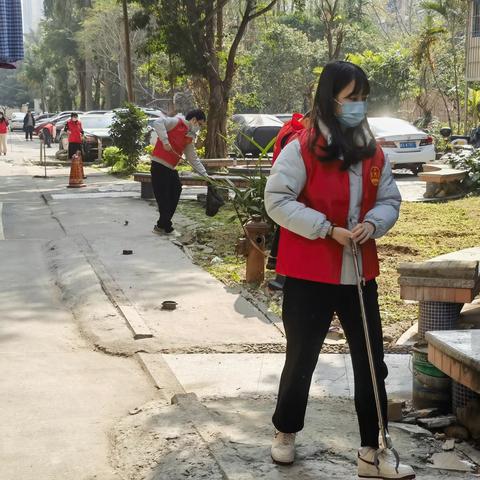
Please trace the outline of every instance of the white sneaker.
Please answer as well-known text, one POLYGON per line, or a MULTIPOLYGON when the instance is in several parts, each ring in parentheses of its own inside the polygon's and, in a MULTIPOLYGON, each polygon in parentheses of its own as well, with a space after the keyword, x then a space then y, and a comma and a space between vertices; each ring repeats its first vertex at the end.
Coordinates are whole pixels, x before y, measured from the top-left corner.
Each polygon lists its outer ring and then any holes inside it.
POLYGON ((395 467, 396 463, 395 457, 389 452, 385 451, 379 454, 379 458, 378 469, 374 464, 375 449, 371 447, 362 447, 358 453, 358 477, 363 478, 382 480, 410 480, 416 478, 415 472, 410 465, 400 464, 397 471, 395 467))
POLYGON ((295 441, 296 433, 284 433, 277 431, 272 442, 271 453, 272 460, 276 463, 282 465, 289 465, 293 463, 295 456, 295 441))

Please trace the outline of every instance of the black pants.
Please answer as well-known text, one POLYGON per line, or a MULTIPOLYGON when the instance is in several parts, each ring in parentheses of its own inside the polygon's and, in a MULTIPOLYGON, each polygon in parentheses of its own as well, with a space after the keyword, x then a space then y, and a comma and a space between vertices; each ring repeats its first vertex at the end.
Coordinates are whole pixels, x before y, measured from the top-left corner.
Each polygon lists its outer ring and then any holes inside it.
POLYGON ((153 190, 158 206, 160 216, 157 222, 157 226, 168 231, 172 229, 172 224, 171 220, 175 212, 181 195, 182 187, 177 171, 169 168, 155 161, 151 161, 151 177, 153 190))
POLYGON ((28 139, 33 140, 33 135, 34 127, 32 126, 28 126, 26 127, 25 128, 25 139, 28 140, 28 139))
POLYGON ((45 129, 42 129, 42 132, 44 143, 48 148, 51 148, 51 145, 52 137, 49 130, 47 128, 43 128, 45 129))
MULTIPOLYGON (((283 317, 287 340, 286 360, 281 378, 276 409, 273 418, 274 425, 280 432, 291 433, 302 431, 312 375, 317 364, 318 356, 329 328, 333 313, 336 312, 340 320, 348 342, 354 371, 355 403, 360 431, 362 446, 378 447, 378 419, 373 390, 356 286, 344 285, 334 285, 295 279, 287 277, 284 288, 283 317)), ((383 418, 387 419, 387 399, 384 381, 388 373, 384 360, 383 343, 376 282, 372 280, 367 283, 364 289, 364 296, 383 412, 383 418)))
POLYGON ((81 151, 82 153, 82 143, 69 142, 68 147, 68 158, 70 159, 78 152, 76 151, 81 151))

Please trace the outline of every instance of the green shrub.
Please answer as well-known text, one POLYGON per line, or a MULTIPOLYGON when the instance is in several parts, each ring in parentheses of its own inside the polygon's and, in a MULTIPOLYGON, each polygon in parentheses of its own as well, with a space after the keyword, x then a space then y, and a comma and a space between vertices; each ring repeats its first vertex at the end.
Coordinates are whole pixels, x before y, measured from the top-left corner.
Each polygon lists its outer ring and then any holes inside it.
POLYGON ((152 155, 153 154, 154 146, 152 145, 146 145, 144 149, 144 153, 148 155, 152 155))
POLYGON ((447 160, 452 167, 458 169, 467 170, 468 176, 463 182, 463 184, 467 190, 480 193, 480 149, 473 150, 461 150, 457 153, 449 153, 445 155, 442 158, 447 160))
POLYGON ((103 150, 102 158, 105 165, 111 167, 116 164, 119 160, 126 160, 126 155, 122 153, 122 152, 119 147, 111 146, 113 147, 108 147, 103 150))
POLYGON ((126 103, 124 108, 117 110, 110 130, 114 145, 119 148, 127 157, 127 161, 117 162, 119 169, 121 164, 125 167, 122 171, 125 173, 129 173, 135 170, 144 147, 144 136, 147 123, 147 117, 144 112, 134 105, 130 103, 126 103))

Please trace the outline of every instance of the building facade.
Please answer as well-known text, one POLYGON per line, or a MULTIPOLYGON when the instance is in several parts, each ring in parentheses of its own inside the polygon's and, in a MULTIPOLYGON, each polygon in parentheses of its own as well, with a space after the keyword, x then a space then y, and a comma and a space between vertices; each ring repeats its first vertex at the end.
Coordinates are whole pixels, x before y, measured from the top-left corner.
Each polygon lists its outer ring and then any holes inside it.
POLYGON ((23 20, 23 28, 24 34, 27 34, 36 32, 39 26, 40 21, 43 15, 43 0, 22 0, 23 20))

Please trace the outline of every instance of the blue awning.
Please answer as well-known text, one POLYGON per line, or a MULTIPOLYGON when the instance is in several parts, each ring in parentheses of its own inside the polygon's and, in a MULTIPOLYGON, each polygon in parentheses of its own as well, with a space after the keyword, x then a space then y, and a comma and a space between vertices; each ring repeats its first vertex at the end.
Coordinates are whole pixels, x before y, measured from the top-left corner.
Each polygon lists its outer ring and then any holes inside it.
POLYGON ((23 34, 22 19, 22 11, 21 0, 0 0, 0 63, 11 64, 24 58, 23 34))

